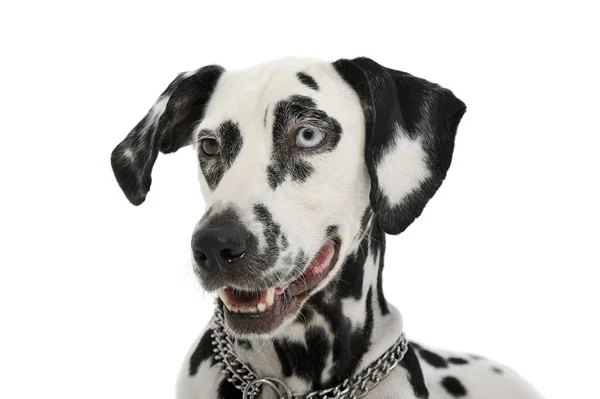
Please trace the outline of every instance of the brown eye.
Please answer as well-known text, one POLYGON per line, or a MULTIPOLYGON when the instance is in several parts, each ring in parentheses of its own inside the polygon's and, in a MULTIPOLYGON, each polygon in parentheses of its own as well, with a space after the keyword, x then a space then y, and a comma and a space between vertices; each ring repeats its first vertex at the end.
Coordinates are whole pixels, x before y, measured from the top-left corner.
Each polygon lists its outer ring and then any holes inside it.
POLYGON ((212 156, 218 153, 219 149, 219 145, 217 141, 217 140, 210 138, 205 138, 201 140, 201 145, 203 152, 207 155, 212 156))

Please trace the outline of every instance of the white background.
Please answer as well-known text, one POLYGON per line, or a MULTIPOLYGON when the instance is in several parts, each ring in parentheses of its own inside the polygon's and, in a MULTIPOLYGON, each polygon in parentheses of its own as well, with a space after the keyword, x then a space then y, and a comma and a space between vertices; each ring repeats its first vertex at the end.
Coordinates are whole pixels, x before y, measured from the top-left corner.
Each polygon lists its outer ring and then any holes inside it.
POLYGON ((454 161, 446 181, 421 218, 401 236, 389 239, 384 285, 388 299, 402 310, 408 335, 429 344, 484 354, 516 368, 549 398, 598 397, 598 274, 599 261, 599 80, 597 11, 574 0, 559 6, 546 2, 490 5, 486 2, 408 5, 396 1, 386 5, 372 0, 358 3, 311 2, 243 3, 170 1, 159 7, 148 2, 69 2, 60 1, 3 3, 0 10, 1 50, 0 96, 2 133, 0 231, 0 398, 170 398, 183 354, 209 318, 212 299, 201 293, 190 269, 190 233, 203 210, 191 149, 158 158, 147 202, 136 208, 129 204, 113 178, 108 158, 112 149, 142 117, 175 74, 213 62, 235 69, 290 54, 332 59, 365 55, 393 69, 400 69, 444 85, 465 101, 469 108, 459 128, 454 161))

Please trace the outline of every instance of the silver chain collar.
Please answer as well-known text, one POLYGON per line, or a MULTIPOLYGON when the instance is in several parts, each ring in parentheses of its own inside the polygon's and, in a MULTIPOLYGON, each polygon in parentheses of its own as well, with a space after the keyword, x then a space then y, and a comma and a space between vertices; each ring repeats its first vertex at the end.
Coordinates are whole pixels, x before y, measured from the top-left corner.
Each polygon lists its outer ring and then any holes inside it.
POLYGON ((234 352, 232 340, 225 331, 224 318, 221 309, 217 306, 213 316, 213 320, 216 326, 212 330, 211 334, 214 356, 227 380, 243 393, 243 399, 255 399, 259 393, 262 385, 268 386, 277 392, 279 399, 354 399, 363 398, 384 379, 385 379, 404 357, 408 349, 408 342, 403 332, 396 342, 381 356, 358 374, 345 380, 340 384, 334 387, 301 395, 293 394, 283 382, 274 378, 261 378, 254 373, 251 368, 242 362, 234 352))

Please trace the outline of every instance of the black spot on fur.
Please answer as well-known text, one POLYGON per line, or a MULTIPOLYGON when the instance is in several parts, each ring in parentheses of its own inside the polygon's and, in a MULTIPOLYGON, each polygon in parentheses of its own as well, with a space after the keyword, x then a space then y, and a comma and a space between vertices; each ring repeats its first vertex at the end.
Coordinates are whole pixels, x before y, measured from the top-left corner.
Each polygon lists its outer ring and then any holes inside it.
POLYGON ((263 124, 265 128, 267 125, 267 121, 269 108, 268 106, 267 109, 265 111, 263 118, 263 124))
POLYGON ((299 374, 299 370, 304 368, 304 363, 306 359, 306 349, 302 344, 284 339, 280 340, 276 339, 273 343, 275 351, 279 359, 282 369, 283 375, 286 377, 290 377, 296 373, 299 374))
POLYGON ((284 234, 282 234, 281 237, 281 250, 284 251, 288 248, 289 244, 288 239, 287 241, 287 236, 284 234))
POLYGON ((437 354, 425 349, 422 349, 419 351, 420 357, 430 365, 436 368, 447 368, 448 364, 445 359, 437 354))
POLYGON ((237 124, 229 120, 224 122, 216 129, 215 136, 220 143, 220 155, 208 156, 202 151, 201 145, 198 152, 200 167, 210 189, 213 190, 217 187, 225 172, 231 167, 242 147, 243 141, 237 124))
POLYGON ((220 384, 218 390, 218 395, 217 399, 242 399, 243 395, 242 391, 238 389, 230 382, 225 379, 223 379, 220 384))
MULTIPOLYGON (((357 328, 351 325, 350 319, 343 314, 341 302, 339 299, 335 301, 331 302, 326 301, 324 290, 317 293, 309 299, 307 304, 304 309, 310 308, 314 312, 318 312, 327 320, 335 334, 333 345, 333 359, 335 359, 332 371, 332 377, 327 383, 328 386, 339 384, 357 370, 360 360, 371 346, 371 340, 373 329, 372 291, 370 289, 364 300, 366 300, 366 314, 362 327, 357 328)), ((335 287, 328 288, 335 290, 335 287)))
POLYGON ((239 153, 243 144, 243 140, 237 123, 228 120, 220 125, 216 133, 221 137, 222 143, 221 152, 221 156, 227 167, 230 167, 239 153))
POLYGON ((370 206, 365 209, 365 210, 361 219, 360 230, 358 234, 361 236, 365 234, 369 225, 370 220, 371 221, 373 214, 372 208, 370 206))
POLYGON ((467 391, 463 384, 455 377, 451 376, 447 376, 442 379, 441 384, 447 392, 457 398, 467 396, 467 391))
POLYGON ((379 225, 378 221, 374 220, 370 233, 368 234, 369 238, 369 248, 370 254, 375 262, 379 255, 383 255, 385 250, 385 234, 379 225))
MULTIPOLYGON (((355 348, 356 352, 360 353, 360 358, 365 354, 370 347, 371 343, 371 338, 373 330, 373 325, 374 319, 373 319, 372 296, 372 290, 370 287, 366 297, 366 315, 364 324, 361 330, 363 330, 351 335, 350 343, 351 347, 355 348)), ((356 371, 357 363, 353 367, 352 373, 356 371)))
POLYGON ((367 259, 368 251, 369 236, 365 234, 358 247, 354 252, 347 256, 342 265, 340 279, 338 285, 339 289, 338 293, 341 298, 352 298, 356 300, 360 300, 362 296, 365 263, 367 259))
POLYGON ((319 90, 319 87, 317 83, 312 76, 309 75, 303 72, 299 72, 298 71, 297 76, 300 81, 300 82, 314 90, 319 90))
POLYGON ((504 372, 501 368, 497 367, 495 367, 495 366, 491 368, 492 371, 497 374, 503 374, 504 372))
POLYGON ((275 222, 272 215, 268 209, 264 204, 254 204, 254 213, 257 220, 264 225, 264 236, 267 246, 264 253, 257 257, 256 261, 262 262, 270 267, 273 266, 278 257, 280 252, 277 243, 279 237, 281 233, 280 225, 275 222))
POLYGON ((416 350, 421 350, 422 348, 418 343, 414 342, 409 342, 412 347, 416 350))
POLYGON ((306 160, 310 155, 333 150, 341 138, 341 126, 335 119, 330 117, 323 111, 317 108, 315 102, 307 96, 294 95, 277 103, 274 113, 274 120, 272 136, 273 146, 270 163, 267 167, 267 179, 271 188, 276 189, 289 175, 294 182, 305 182, 313 172, 313 166, 306 160), (298 129, 303 126, 308 126, 319 130, 326 134, 325 140, 318 148, 309 150, 301 150, 295 146, 295 135, 298 129))
POLYGON ((449 362, 449 363, 457 365, 464 365, 469 363, 468 360, 462 358, 456 357, 451 357, 446 360, 449 362))
POLYGON ((385 234, 378 221, 374 219, 373 227, 370 234, 370 245, 373 251, 379 253, 379 261, 377 275, 377 294, 379 307, 383 316, 387 315, 390 313, 388 305, 383 293, 383 284, 382 280, 383 278, 384 258, 386 246, 386 239, 385 234))
POLYGON ((320 389, 324 387, 321 378, 326 362, 327 358, 330 354, 331 348, 325 330, 319 327, 309 327, 305 333, 306 345, 297 342, 293 342, 286 340, 274 340, 274 348, 282 366, 282 370, 285 377, 297 376, 313 382, 313 389, 320 389))
POLYGON ((374 261, 377 261, 377 256, 379 256, 378 262, 377 279, 377 298, 379 307, 382 315, 384 316, 390 313, 389 310, 387 301, 385 299, 383 292, 383 281, 382 283, 383 273, 384 259, 386 240, 384 231, 381 228, 377 220, 373 218, 373 212, 370 206, 365 211, 361 219, 361 225, 359 235, 369 238, 368 248, 374 261))
POLYGON ((427 388, 419 361, 413 348, 418 348, 418 344, 410 343, 407 351, 404 357, 400 362, 400 366, 407 370, 410 384, 411 384, 414 395, 418 398, 429 398, 429 392, 427 388))
POLYGON ((335 225, 331 225, 327 227, 326 232, 326 237, 329 238, 337 238, 338 236, 338 234, 339 226, 335 225))
POLYGON ((314 317, 316 312, 312 309, 310 308, 304 307, 298 315, 295 321, 298 322, 302 324, 306 324, 310 322, 314 317))
POLYGON ((206 360, 211 359, 211 365, 217 364, 213 357, 213 348, 211 335, 213 330, 209 329, 203 334, 196 348, 192 354, 190 358, 189 371, 189 376, 195 376, 201 364, 206 360))

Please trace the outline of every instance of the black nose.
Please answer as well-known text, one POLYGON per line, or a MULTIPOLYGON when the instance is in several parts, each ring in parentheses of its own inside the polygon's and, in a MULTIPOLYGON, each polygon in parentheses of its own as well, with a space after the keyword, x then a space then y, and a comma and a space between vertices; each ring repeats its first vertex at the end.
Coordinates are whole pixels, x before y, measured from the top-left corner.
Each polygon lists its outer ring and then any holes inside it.
POLYGON ((195 232, 192 237, 192 249, 194 258, 197 264, 204 270, 208 272, 221 271, 240 266, 243 262, 248 248, 248 234, 244 228, 234 223, 228 223, 216 225, 208 226, 195 232))

